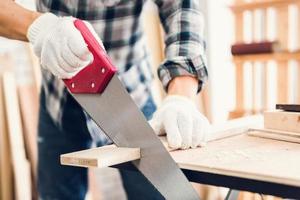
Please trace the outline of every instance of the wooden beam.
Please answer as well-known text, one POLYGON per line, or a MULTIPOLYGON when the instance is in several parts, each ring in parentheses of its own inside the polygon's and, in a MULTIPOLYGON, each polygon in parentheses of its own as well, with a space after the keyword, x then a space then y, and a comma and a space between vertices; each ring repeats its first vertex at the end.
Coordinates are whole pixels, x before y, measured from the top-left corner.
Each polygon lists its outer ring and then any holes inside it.
POLYGON ((130 148, 116 147, 115 145, 112 145, 108 146, 96 148, 61 155, 60 160, 62 165, 68 165, 82 167, 93 167, 102 168, 123 163, 139 159, 141 155, 140 154, 140 148, 130 148))
POLYGON ((280 61, 278 62, 277 63, 277 103, 288 103, 288 66, 288 62, 286 61, 280 61))
POLYGON ((235 109, 231 114, 231 118, 236 118, 236 116, 240 117, 244 115, 246 113, 244 101, 245 101, 244 94, 244 62, 235 62, 235 66, 236 72, 235 76, 236 78, 236 105, 235 109))
POLYGON ((264 112, 264 127, 267 129, 272 129, 276 130, 292 132, 296 132, 300 133, 300 113, 298 112, 293 112, 273 111, 267 111, 269 112, 264 112))
POLYGON ((263 62, 262 77, 263 75, 263 88, 262 92, 263 100, 263 108, 261 109, 266 110, 268 110, 270 106, 268 105, 270 104, 269 101, 269 89, 270 91, 269 82, 269 73, 268 62, 263 62))
MULTIPOLYGON (((288 17, 289 19, 288 10, 288 4, 276 7, 277 15, 277 39, 280 45, 283 50, 288 50, 288 38, 289 22, 288 17)), ((284 60, 286 61, 278 61, 277 64, 277 103, 288 103, 288 60, 284 60)))
POLYGON ((288 36, 289 24, 289 19, 288 4, 284 4, 286 5, 277 6, 276 9, 277 16, 276 20, 277 30, 277 39, 280 45, 281 49, 286 50, 288 50, 288 36))
POLYGON ((244 20, 243 12, 237 12, 235 15, 235 41, 236 43, 240 43, 244 42, 243 34, 244 30, 244 23, 243 18, 244 20))
MULTIPOLYGON (((252 84, 251 82, 252 86, 252 109, 255 114, 259 113, 261 111, 261 107, 260 109, 258 102, 258 98, 261 98, 260 94, 258 94, 256 84, 257 86, 257 78, 261 78, 259 77, 257 77, 257 72, 260 71, 261 68, 258 68, 258 64, 261 64, 257 62, 253 62, 251 63, 252 65, 252 84)), ((259 67, 261 67, 260 65, 259 67)))

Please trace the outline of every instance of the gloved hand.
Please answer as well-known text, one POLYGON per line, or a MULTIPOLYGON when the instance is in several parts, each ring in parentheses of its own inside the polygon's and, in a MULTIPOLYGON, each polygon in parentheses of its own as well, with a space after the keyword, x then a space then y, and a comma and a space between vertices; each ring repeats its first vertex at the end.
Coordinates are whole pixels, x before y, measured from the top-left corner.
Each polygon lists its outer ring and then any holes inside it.
POLYGON ((162 135, 166 134, 168 142, 170 148, 175 149, 183 149, 194 148, 205 145, 206 140, 210 125, 206 117, 199 112, 196 106, 192 101, 185 97, 181 96, 174 95, 170 95, 164 99, 160 108, 154 113, 153 118, 149 122, 152 127, 157 135, 162 135))
MULTIPOLYGON (((27 35, 28 39, 33 46, 35 54, 39 57, 42 67, 48 70, 52 73, 59 78, 70 78, 74 76, 82 69, 86 66, 93 61, 93 56, 89 51, 85 42, 81 34, 75 27, 73 23, 76 18, 68 17, 58 17, 50 13, 46 13, 37 18, 30 26, 28 30, 27 35)), ((90 23, 85 22, 88 27, 98 41, 104 50, 103 44, 95 32, 90 23)))

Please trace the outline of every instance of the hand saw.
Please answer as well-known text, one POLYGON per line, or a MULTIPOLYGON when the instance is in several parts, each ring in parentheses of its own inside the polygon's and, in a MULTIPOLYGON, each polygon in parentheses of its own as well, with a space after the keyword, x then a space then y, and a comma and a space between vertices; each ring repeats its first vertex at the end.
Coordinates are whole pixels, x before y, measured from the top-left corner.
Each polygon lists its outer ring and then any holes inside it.
POLYGON ((187 179, 178 166, 174 161, 152 129, 143 115, 123 86, 116 73, 116 69, 102 48, 82 20, 75 20, 74 25, 81 33, 90 51, 94 57, 94 61, 82 70, 75 76, 71 79, 65 79, 64 82, 70 92, 75 99, 97 124, 110 139, 119 147, 137 147, 141 149, 141 160, 133 161, 133 165, 143 174, 162 195, 164 198, 172 200, 190 200, 199 199, 197 194, 187 179))

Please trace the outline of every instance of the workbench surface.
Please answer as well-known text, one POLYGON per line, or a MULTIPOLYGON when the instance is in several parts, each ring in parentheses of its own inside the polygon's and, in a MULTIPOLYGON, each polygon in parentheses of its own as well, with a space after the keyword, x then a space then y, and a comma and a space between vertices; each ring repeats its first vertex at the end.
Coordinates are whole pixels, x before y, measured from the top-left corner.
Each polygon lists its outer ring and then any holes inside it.
MULTIPOLYGON (((170 151, 171 155, 190 181, 206 184, 227 187, 235 189, 292 198, 300 198, 300 144, 250 136, 245 133, 234 135, 221 139, 208 142, 205 147, 194 149, 170 151)), ((128 168, 128 164, 122 164, 123 160, 118 163, 119 151, 123 149, 129 160, 132 153, 133 160, 138 158, 136 149, 119 148, 113 145, 109 146, 91 149, 62 155, 61 160, 62 164, 87 167, 103 167, 113 165, 119 168, 128 168), (103 152, 110 152, 107 154, 103 156, 103 152)), ((163 137, 163 143, 166 143, 163 137)), ((124 155, 120 158, 124 159, 124 155)))
POLYGON ((183 169, 191 170, 245 178, 295 186, 300 187, 300 144, 286 142, 249 136, 246 134, 239 135, 208 143, 204 148, 192 149, 184 151, 177 151, 171 152, 172 157, 179 165, 183 169))

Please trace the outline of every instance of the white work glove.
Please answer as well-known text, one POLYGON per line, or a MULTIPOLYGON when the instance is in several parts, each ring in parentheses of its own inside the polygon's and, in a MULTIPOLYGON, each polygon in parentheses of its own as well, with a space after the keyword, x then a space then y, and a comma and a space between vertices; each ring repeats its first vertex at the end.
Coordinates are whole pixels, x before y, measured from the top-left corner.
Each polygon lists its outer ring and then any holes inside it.
POLYGON ((205 145, 210 125, 206 117, 199 112, 195 104, 189 99, 185 97, 181 96, 171 95, 166 97, 162 103, 162 104, 154 114, 152 120, 148 121, 158 136, 166 134, 168 143, 170 148, 175 149, 183 149, 194 148, 205 145))
MULTIPOLYGON (((88 49, 86 44, 80 32, 76 28, 73 23, 76 18, 68 17, 58 17, 55 15, 50 13, 46 13, 37 18, 30 26, 28 30, 27 35, 28 39, 33 46, 35 54, 39 57, 42 67, 48 70, 52 73, 59 78, 71 78, 93 61, 93 56, 88 49)), ((88 27, 104 50, 103 44, 95 32, 90 23, 85 22, 88 27)))

